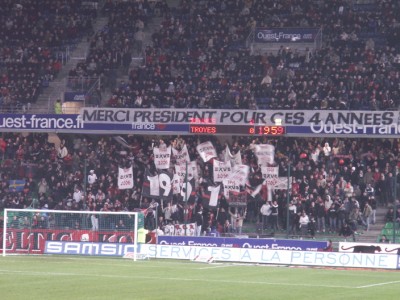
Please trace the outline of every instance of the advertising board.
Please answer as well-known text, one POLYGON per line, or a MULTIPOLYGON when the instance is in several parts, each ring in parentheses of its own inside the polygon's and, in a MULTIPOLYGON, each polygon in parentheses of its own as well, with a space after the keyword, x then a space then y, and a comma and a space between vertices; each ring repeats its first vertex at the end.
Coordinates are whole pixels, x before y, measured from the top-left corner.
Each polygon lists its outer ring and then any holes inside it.
POLYGON ((287 250, 310 251, 316 251, 324 248, 329 244, 325 241, 305 241, 301 240, 269 239, 241 238, 230 238, 208 237, 196 237, 174 236, 158 236, 158 244, 163 245, 195 246, 212 247, 240 248, 259 249, 287 250))
POLYGON ((108 243, 90 242, 72 242, 50 241, 46 241, 44 251, 45 254, 52 254, 79 255, 102 256, 123 256, 127 254, 135 251, 135 244, 108 243))
POLYGON ((339 249, 338 247, 339 252, 343 252, 364 253, 382 253, 389 254, 400 255, 400 244, 395 244, 373 243, 358 243, 344 242, 340 242, 339 245, 339 249))
MULTIPOLYGON (((83 230, 73 230, 67 229, 63 230, 41 229, 34 229, 30 230, 26 229, 9 229, 6 234, 6 249, 7 253, 18 253, 25 254, 29 253, 34 254, 43 254, 45 249, 45 245, 47 241, 67 242, 100 242, 112 244, 132 244, 134 241, 134 232, 99 231, 83 230)), ((3 244, 3 237, 1 233, 0 238, 0 248, 3 244)))
POLYGON ((142 244, 140 247, 140 253, 145 253, 151 258, 163 258, 172 259, 193 260, 196 256, 207 257, 212 257, 214 261, 231 262, 239 262, 282 265, 322 266, 329 267, 356 268, 396 269, 398 266, 398 261, 397 256, 388 254, 368 254, 352 253, 330 252, 308 251, 276 250, 235 248, 207 247, 190 247, 174 245, 158 245, 142 244))

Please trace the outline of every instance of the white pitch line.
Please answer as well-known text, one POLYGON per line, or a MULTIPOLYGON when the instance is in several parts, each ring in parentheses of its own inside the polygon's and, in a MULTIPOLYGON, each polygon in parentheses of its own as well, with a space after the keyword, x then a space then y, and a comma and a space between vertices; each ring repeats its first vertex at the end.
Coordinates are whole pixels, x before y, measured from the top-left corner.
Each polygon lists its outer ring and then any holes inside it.
POLYGON ((55 272, 21 271, 12 270, 0 269, 0 275, 13 274, 19 274, 29 276, 36 276, 40 275, 47 276, 73 276, 75 277, 80 276, 89 277, 120 278, 124 278, 142 280, 154 280, 187 281, 191 281, 211 283, 243 284, 266 285, 289 286, 312 287, 335 288, 354 289, 358 287, 331 285, 305 284, 286 283, 274 282, 253 281, 233 280, 204 279, 198 278, 187 278, 165 277, 161 277, 147 276, 149 277, 141 276, 113 275, 101 274, 95 274, 73 273, 55 272))
MULTIPOLYGON (((47 257, 46 263, 63 264, 70 264, 69 260, 75 260, 81 262, 82 264, 95 265, 106 266, 104 265, 123 267, 127 267, 132 268, 133 263, 135 267, 155 268, 159 268, 159 266, 150 266, 146 263, 149 261, 141 261, 139 260, 135 262, 132 260, 128 263, 124 260, 125 264, 121 264, 121 260, 116 259, 106 260, 106 258, 91 258, 93 257, 87 258, 64 258, 68 261, 58 261, 57 258, 51 257, 47 257)), ((192 265, 188 262, 170 261, 162 261, 160 260, 156 262, 159 264, 167 264, 184 266, 188 266, 192 265)), ((7 260, 7 262, 16 263, 21 263, 21 260, 7 260)), ((45 259, 45 257, 35 257, 35 259, 45 259)))
POLYGON ((386 282, 374 284, 367 285, 356 287, 359 289, 364 288, 368 288, 373 287, 386 285, 400 283, 400 281, 393 281, 389 282, 386 282))
POLYGON ((208 267, 196 268, 199 270, 212 269, 221 268, 230 267, 233 265, 217 265, 219 266, 214 266, 208 267))

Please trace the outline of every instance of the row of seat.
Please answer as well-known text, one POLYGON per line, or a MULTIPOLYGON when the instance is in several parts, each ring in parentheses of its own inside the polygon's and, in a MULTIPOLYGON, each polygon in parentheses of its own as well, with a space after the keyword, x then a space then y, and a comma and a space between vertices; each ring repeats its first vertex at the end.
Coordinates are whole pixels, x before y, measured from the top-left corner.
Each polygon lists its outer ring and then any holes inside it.
POLYGON ((399 224, 396 224, 396 225, 392 222, 387 222, 382 229, 380 234, 377 239, 377 242, 380 242, 383 236, 386 236, 391 242, 393 239, 393 235, 395 235, 395 241, 396 241, 400 242, 400 229, 399 224))

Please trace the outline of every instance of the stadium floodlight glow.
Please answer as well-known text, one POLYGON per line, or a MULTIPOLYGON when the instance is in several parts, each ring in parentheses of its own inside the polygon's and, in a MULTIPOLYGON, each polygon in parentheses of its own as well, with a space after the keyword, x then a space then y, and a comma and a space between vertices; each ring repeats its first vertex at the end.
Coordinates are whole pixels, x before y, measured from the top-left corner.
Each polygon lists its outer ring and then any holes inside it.
POLYGON ((10 254, 56 254, 123 257, 127 253, 134 253, 133 258, 136 262, 136 257, 139 250, 138 240, 139 224, 139 220, 143 218, 142 214, 138 212, 70 211, 60 210, 18 209, 4 209, 4 222, 2 238, 2 251, 3 256, 10 254))

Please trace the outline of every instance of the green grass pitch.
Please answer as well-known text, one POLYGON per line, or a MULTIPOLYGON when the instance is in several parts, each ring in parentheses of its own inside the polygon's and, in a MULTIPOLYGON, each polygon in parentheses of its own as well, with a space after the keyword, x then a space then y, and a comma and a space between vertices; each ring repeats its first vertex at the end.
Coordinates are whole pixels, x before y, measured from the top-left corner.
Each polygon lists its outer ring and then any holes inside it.
POLYGON ((0 258, 0 291, 1 299, 50 299, 54 300, 71 299, 186 299, 191 300, 200 299, 204 300, 219 299, 321 299, 325 300, 332 299, 400 299, 400 271, 366 270, 345 270, 316 268, 284 267, 260 265, 222 264, 217 263, 209 264, 184 261, 162 260, 147 260, 135 262, 129 259, 116 258, 61 256, 9 256, 0 258))

